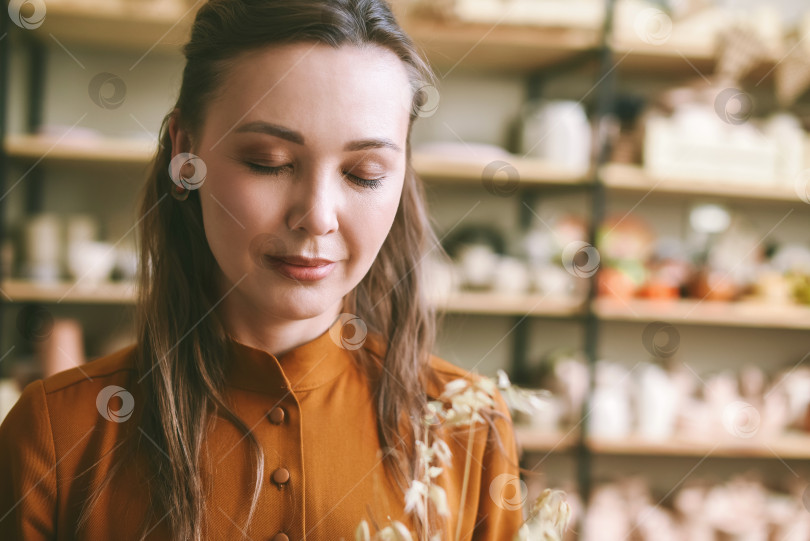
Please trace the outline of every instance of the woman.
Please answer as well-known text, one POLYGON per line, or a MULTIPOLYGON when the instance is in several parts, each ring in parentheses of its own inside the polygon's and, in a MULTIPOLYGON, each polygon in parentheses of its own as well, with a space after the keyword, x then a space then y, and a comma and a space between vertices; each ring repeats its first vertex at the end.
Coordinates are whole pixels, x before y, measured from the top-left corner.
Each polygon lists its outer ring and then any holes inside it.
POLYGON ((431 231, 420 184, 410 165, 410 133, 431 74, 383 0, 212 0, 199 10, 185 52, 187 61, 177 104, 164 120, 158 152, 140 204, 141 259, 136 344, 84 365, 30 384, 0 428, 0 539, 352 539, 362 520, 380 529, 398 520, 416 534, 442 532, 442 539, 511 540, 522 521, 519 487, 517 456, 508 409, 498 392, 487 423, 452 428, 423 420, 450 380, 474 376, 432 354, 436 321, 424 298, 423 256, 439 246, 431 231), (418 513, 405 504, 410 481, 422 477, 416 442, 441 436, 452 453, 433 482, 444 489, 450 514, 445 518, 436 499, 418 513))

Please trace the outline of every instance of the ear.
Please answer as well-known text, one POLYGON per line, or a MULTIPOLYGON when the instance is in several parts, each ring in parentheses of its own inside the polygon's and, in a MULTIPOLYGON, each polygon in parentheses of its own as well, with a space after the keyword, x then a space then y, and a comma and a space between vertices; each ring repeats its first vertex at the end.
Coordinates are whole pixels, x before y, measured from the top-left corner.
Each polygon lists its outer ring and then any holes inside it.
POLYGON ((190 135, 185 128, 182 127, 179 121, 180 110, 175 108, 170 117, 168 126, 172 147, 172 159, 179 153, 190 153, 192 146, 190 135))

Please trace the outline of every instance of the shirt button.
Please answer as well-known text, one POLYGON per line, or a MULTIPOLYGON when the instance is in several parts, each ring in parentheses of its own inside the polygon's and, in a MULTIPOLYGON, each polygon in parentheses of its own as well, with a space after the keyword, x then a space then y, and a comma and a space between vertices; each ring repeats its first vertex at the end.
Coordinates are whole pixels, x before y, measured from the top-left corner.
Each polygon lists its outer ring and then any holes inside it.
POLYGON ((290 477, 290 474, 288 470, 284 468, 279 468, 273 472, 272 477, 273 482, 279 485, 282 485, 289 481, 290 477))
POLYGON ((272 541, 289 541, 289 537, 286 534, 282 533, 278 533, 273 537, 272 541))
POLYGON ((268 417, 273 424, 278 425, 282 424, 285 418, 285 414, 284 410, 280 407, 275 407, 269 412, 268 417))

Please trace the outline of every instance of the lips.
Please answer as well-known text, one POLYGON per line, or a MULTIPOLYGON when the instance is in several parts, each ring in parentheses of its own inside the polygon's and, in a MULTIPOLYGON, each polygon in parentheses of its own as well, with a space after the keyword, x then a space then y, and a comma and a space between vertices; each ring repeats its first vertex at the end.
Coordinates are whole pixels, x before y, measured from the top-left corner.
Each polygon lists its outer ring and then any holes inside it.
POLYGON ((299 285, 306 282, 315 282, 323 279, 330 275, 336 266, 336 263, 331 260, 320 258, 310 258, 302 256, 274 256, 267 254, 263 256, 266 266, 281 275, 293 280, 299 285))
POLYGON ((279 260, 292 265, 307 267, 319 267, 333 263, 334 261, 322 258, 310 258, 296 255, 282 256, 273 256, 267 253, 266 256, 272 259, 279 260))

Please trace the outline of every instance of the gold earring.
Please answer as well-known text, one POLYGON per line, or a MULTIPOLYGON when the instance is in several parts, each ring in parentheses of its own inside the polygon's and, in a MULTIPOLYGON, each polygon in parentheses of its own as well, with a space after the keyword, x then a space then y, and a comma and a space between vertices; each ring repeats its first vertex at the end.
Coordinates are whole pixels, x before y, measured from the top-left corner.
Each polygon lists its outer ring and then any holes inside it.
POLYGON ((188 198, 190 191, 181 185, 176 184, 172 182, 171 194, 176 200, 180 201, 184 201, 188 198))

